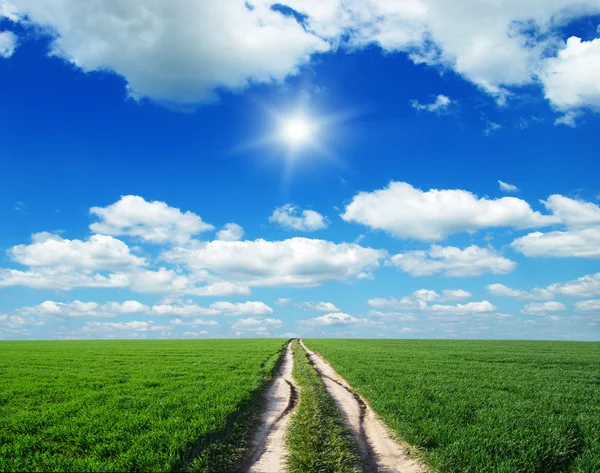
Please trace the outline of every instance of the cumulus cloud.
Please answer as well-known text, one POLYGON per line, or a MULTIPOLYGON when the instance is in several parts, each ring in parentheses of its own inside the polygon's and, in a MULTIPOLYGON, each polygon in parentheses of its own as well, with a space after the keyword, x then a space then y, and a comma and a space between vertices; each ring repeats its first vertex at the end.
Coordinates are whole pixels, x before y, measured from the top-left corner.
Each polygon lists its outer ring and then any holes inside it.
POLYGON ((275 209, 273 213, 269 218, 270 222, 278 224, 284 228, 290 230, 306 231, 307 232, 322 229, 327 227, 328 223, 327 219, 317 212, 312 210, 301 210, 291 204, 287 204, 275 209))
POLYGON ((14 246, 7 252, 9 257, 20 264, 36 268, 51 267, 67 267, 87 271, 91 271, 129 266, 141 266, 146 263, 144 259, 131 254, 129 247, 123 242, 110 236, 104 235, 92 235, 87 241, 64 239, 57 235, 45 232, 32 234, 32 243, 27 245, 23 244, 14 246))
POLYGON ((498 180, 498 183, 501 190, 505 192, 517 192, 520 190, 517 186, 498 180))
POLYGON ((391 264, 414 276, 423 276, 441 273, 447 276, 456 277, 476 276, 489 272, 496 274, 505 274, 510 272, 516 267, 516 263, 499 255, 493 248, 481 248, 475 245, 462 249, 455 247, 444 247, 437 245, 432 245, 428 251, 410 251, 392 256, 390 260, 391 264))
POLYGON ((277 305, 285 306, 291 303, 291 299, 289 298, 277 298, 274 303, 277 305))
POLYGON ((411 238, 428 241, 440 240, 449 235, 464 232, 474 232, 480 229, 504 227, 518 228, 522 229, 543 226, 559 222, 557 217, 545 215, 533 210, 526 201, 513 197, 505 197, 498 199, 480 198, 470 192, 463 190, 436 190, 422 191, 405 182, 391 181, 388 187, 370 192, 361 192, 354 197, 341 216, 345 221, 359 223, 374 229, 383 230, 398 238, 406 239, 411 238))
POLYGON ((438 95, 434 101, 430 103, 421 103, 417 100, 411 100, 411 106, 419 111, 424 111, 433 113, 437 115, 442 115, 446 114, 451 113, 454 107, 455 102, 448 97, 444 95, 438 95))
POLYGON ((273 309, 264 303, 259 301, 251 301, 240 303, 235 303, 224 301, 210 304, 208 307, 202 307, 193 303, 181 304, 161 304, 152 306, 151 310, 153 314, 167 316, 189 317, 194 316, 237 316, 252 315, 261 316, 273 314, 273 309))
POLYGON ((519 299, 545 300, 553 298, 553 294, 546 289, 536 288, 529 291, 524 291, 511 288, 499 283, 486 285, 486 290, 491 294, 499 296, 513 297, 519 299))
POLYGON ((244 233, 243 229, 240 225, 233 223, 228 223, 217 233, 217 237, 219 240, 230 241, 237 241, 242 239, 244 233))
POLYGON ((170 207, 166 203, 158 201, 149 202, 139 196, 127 195, 121 197, 119 201, 106 207, 90 207, 90 213, 96 216, 101 220, 90 225, 90 229, 95 232, 107 235, 124 235, 136 237, 146 242, 159 243, 165 243, 169 242, 184 243, 192 236, 210 230, 214 230, 213 226, 202 221, 201 217, 189 211, 182 212, 177 208, 170 207))
POLYGON ((207 335, 208 333, 207 331, 203 330, 201 331, 196 332, 192 331, 187 331, 183 333, 183 337, 186 338, 194 338, 198 337, 202 335, 207 335))
POLYGON ((271 328, 278 328, 282 326, 284 322, 279 319, 272 318, 258 319, 250 317, 250 318, 241 319, 237 321, 232 325, 232 329, 240 331, 263 332, 271 328))
POLYGON ((225 0, 217 2, 178 2, 167 5, 157 0, 131 0, 124 9, 122 2, 114 0, 82 4, 75 0, 55 2, 38 2, 31 0, 12 0, 20 14, 27 14, 31 20, 45 27, 52 35, 51 54, 60 57, 85 71, 110 70, 126 78, 130 95, 137 98, 146 97, 165 104, 186 104, 214 100, 216 89, 225 88, 239 91, 251 83, 267 83, 282 80, 298 71, 299 66, 308 62, 312 54, 329 50, 331 45, 305 29, 292 17, 271 9, 269 3, 261 1, 225 0))
MULTIPOLYGON (((397 299, 392 297, 388 298, 377 298, 368 300, 368 305, 378 309, 399 309, 403 310, 402 315, 407 316, 414 314, 441 315, 460 316, 464 315, 483 314, 496 311, 498 308, 488 301, 471 302, 463 304, 428 304, 441 298, 433 291, 418 290, 407 296, 397 299)), ((467 291, 451 291, 455 293, 458 292, 461 297, 466 297, 467 291)), ((385 313, 379 312, 376 314, 381 316, 396 314, 391 312, 385 313)))
POLYGON ((24 318, 18 315, 14 315, 0 314, 0 328, 7 329, 20 329, 27 326, 31 324, 24 318))
POLYGON ((463 304, 447 305, 435 304, 427 307, 427 312, 436 315, 458 315, 483 314, 493 312, 497 310, 497 307, 488 301, 484 300, 479 302, 471 302, 463 304))
POLYGON ((600 39, 596 38, 589 41, 584 41, 580 38, 573 36, 566 41, 565 47, 559 50, 557 56, 548 58, 544 62, 540 78, 543 84, 546 98, 559 110, 566 112, 558 123, 574 126, 575 115, 572 111, 584 108, 590 108, 596 111, 600 111, 600 84, 598 80, 600 76, 600 39))
POLYGON ((600 225, 600 207, 594 203, 570 198, 557 194, 547 197, 549 198, 541 203, 557 218, 559 222, 569 227, 585 227, 591 225, 600 225))
POLYGON ((567 310, 567 307, 563 304, 559 302, 553 301, 548 301, 546 302, 537 302, 525 305, 521 311, 524 315, 546 315, 550 313, 558 312, 567 310))
POLYGON ((551 195, 543 204, 561 223, 568 228, 564 231, 553 231, 545 233, 537 231, 516 239, 511 244, 512 248, 529 257, 567 257, 600 258, 600 207, 593 203, 570 198, 560 195, 551 195))
POLYGON ((579 230, 555 231, 545 233, 539 232, 530 233, 522 237, 515 239, 511 244, 512 248, 528 257, 568 257, 591 258, 600 258, 600 227, 596 227, 579 230))
POLYGON ((323 312, 340 312, 342 311, 333 304, 334 303, 328 302, 304 302, 299 304, 302 307, 312 310, 323 312))
POLYGON ((394 2, 382 0, 286 0, 283 5, 297 10, 302 22, 271 7, 282 4, 269 0, 224 0, 218 3, 186 2, 166 6, 158 0, 131 0, 125 8, 115 0, 82 4, 74 0, 43 2, 31 0, 12 0, 11 16, 19 14, 46 28, 52 35, 51 52, 85 71, 110 70, 125 78, 132 97, 148 97, 163 103, 189 104, 214 99, 217 89, 239 90, 252 83, 280 82, 294 74, 316 54, 340 48, 351 50, 375 45, 385 52, 405 52, 414 63, 452 70, 504 103, 511 94, 510 89, 539 81, 544 85, 546 96, 556 107, 597 106, 596 61, 598 40, 584 41, 574 37, 556 52, 563 25, 574 18, 600 13, 598 0, 549 0, 542 2, 522 2, 465 0, 458 5, 444 0, 409 0, 394 2))
POLYGON ((465 299, 472 297, 472 295, 470 292, 460 289, 456 290, 444 290, 442 291, 443 299, 449 301, 465 299))
POLYGON ((219 325, 218 322, 213 320, 197 319, 189 320, 175 319, 171 321, 171 325, 178 326, 194 327, 205 326, 215 326, 219 325))
POLYGON ((600 296, 600 273, 597 273, 588 275, 563 283, 555 283, 548 286, 547 289, 548 290, 555 294, 573 297, 584 298, 588 298, 600 296))
POLYGON ((10 31, 0 31, 0 57, 7 58, 12 56, 17 46, 17 38, 15 34, 10 31))
POLYGON ((178 317, 210 316, 245 316, 252 315, 261 317, 273 314, 272 308, 260 301, 253 301, 233 303, 228 301, 220 301, 211 304, 207 307, 203 307, 191 302, 179 304, 158 304, 150 307, 134 300, 125 301, 121 303, 115 302, 100 303, 75 300, 67 303, 51 301, 46 301, 36 306, 19 308, 17 314, 25 315, 51 316, 69 318, 110 318, 121 315, 144 314, 162 316, 172 316, 177 318, 170 323, 174 325, 192 326, 197 325, 217 325, 217 321, 198 319, 184 321, 178 317))
POLYGON ((386 252, 347 243, 336 244, 329 241, 296 237, 280 241, 269 241, 262 239, 251 241, 225 241, 197 242, 192 246, 174 248, 161 255, 165 260, 185 266, 194 272, 207 270, 218 274, 228 281, 239 282, 249 286, 313 286, 328 281, 353 279, 369 273, 379 266, 379 261, 386 256, 386 252))
POLYGON ((345 313, 339 312, 334 312, 336 313, 331 313, 311 319, 300 321, 301 325, 312 326, 328 326, 351 325, 357 325, 362 324, 368 321, 365 319, 361 319, 357 318, 345 313))
POLYGON ((93 317, 102 318, 106 317, 110 318, 119 315, 150 313, 149 307, 137 301, 133 300, 126 301, 122 303, 112 302, 101 304, 94 302, 84 302, 77 300, 66 303, 50 301, 49 300, 32 307, 23 307, 18 311, 23 314, 72 318, 93 317))
POLYGON ((595 312, 600 313, 600 299, 593 299, 591 300, 580 301, 575 304, 575 310, 582 312, 595 312))
POLYGON ((101 332, 108 331, 109 333, 113 331, 126 331, 137 332, 160 331, 170 329, 170 326, 156 326, 153 321, 140 321, 118 322, 88 322, 83 325, 81 330, 84 332, 101 332))
POLYGON ((521 299, 544 300, 550 299, 558 295, 580 298, 590 298, 600 296, 600 272, 594 274, 586 275, 577 279, 561 283, 554 283, 544 288, 537 288, 527 291, 512 289, 501 284, 494 284, 486 286, 486 290, 491 293, 496 295, 514 297, 521 299))

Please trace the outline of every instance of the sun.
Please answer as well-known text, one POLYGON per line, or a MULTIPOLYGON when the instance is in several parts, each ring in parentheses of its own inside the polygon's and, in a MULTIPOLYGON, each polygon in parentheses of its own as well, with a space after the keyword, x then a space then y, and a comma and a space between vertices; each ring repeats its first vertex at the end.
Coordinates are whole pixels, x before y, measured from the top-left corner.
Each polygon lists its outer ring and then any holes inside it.
POLYGON ((300 116, 294 116, 283 121, 281 133, 284 141, 289 145, 293 147, 304 145, 311 141, 314 132, 314 128, 306 117, 300 116))

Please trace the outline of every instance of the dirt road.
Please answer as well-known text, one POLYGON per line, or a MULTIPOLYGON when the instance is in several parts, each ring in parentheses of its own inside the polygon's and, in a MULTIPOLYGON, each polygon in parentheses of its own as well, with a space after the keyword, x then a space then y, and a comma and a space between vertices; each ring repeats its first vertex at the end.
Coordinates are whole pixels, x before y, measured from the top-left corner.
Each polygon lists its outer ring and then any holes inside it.
POLYGON ((284 462, 286 453, 284 437, 289 420, 297 400, 297 389, 292 378, 293 358, 290 341, 287 348, 276 378, 268 390, 266 396, 266 407, 261 420, 261 425, 253 441, 253 453, 250 463, 249 473, 264 473, 285 472, 284 462))
POLYGON ((308 349, 300 339, 301 346, 306 350, 313 365, 321 377, 329 393, 342 413, 342 417, 354 434, 357 441, 362 458, 365 471, 369 473, 423 473, 427 471, 425 467, 409 455, 407 449, 394 440, 392 435, 362 398, 353 392, 351 388, 322 357, 308 349))

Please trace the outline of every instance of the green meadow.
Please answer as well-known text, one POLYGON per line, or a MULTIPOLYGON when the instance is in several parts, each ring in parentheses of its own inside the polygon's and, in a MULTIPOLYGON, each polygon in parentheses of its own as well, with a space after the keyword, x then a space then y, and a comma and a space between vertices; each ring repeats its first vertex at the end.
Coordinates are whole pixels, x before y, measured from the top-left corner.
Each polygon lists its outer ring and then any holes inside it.
POLYGON ((284 340, 83 341, 0 342, 0 471, 222 471, 236 464, 245 454, 259 414, 261 387, 270 376, 285 345, 284 340))
POLYGON ((516 341, 337 340, 305 339, 307 346, 323 355, 332 365, 371 405, 398 437, 417 447, 422 458, 437 471, 463 473, 551 473, 566 472, 589 473, 600 471, 600 343, 516 341))

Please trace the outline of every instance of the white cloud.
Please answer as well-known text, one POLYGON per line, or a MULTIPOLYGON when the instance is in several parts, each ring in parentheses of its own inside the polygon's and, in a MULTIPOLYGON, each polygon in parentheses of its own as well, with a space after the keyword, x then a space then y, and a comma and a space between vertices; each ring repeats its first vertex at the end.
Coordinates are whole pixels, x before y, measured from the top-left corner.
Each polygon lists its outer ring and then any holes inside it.
POLYGON ((470 292, 460 289, 456 289, 458 290, 444 290, 442 291, 443 299, 449 301, 465 299, 472 297, 472 295, 470 292))
POLYGON ((332 303, 328 302, 304 302, 299 305, 302 307, 317 311, 324 312, 340 312, 342 311, 332 303))
POLYGON ((12 0, 15 10, 53 31, 52 52, 86 71, 111 70, 126 78, 132 97, 144 96, 165 103, 195 103, 213 98, 217 89, 240 90, 249 84, 282 81, 310 61, 313 54, 341 48, 349 50, 376 45, 386 52, 405 52, 413 62, 453 70, 503 103, 511 96, 510 88, 542 81, 548 98, 557 107, 585 105, 598 106, 597 68, 598 40, 584 41, 572 37, 554 59, 544 59, 556 50, 562 27, 571 20, 600 12, 600 3, 596 0, 494 1, 465 0, 459 4, 442 0, 287 0, 283 3, 306 15, 301 25, 292 17, 273 10, 273 0, 224 0, 216 3, 196 2, 175 3, 167 8, 158 0, 131 0, 125 8, 115 0, 99 2, 12 0))
POLYGON ((546 288, 553 293, 571 297, 588 298, 600 296, 600 273, 596 273, 594 274, 586 275, 577 279, 563 283, 554 283, 546 288))
POLYGON ((277 328, 281 327, 284 323, 279 319, 269 318, 261 319, 251 318, 241 319, 237 321, 232 325, 232 329, 240 331, 244 331, 263 332, 270 328, 277 328))
POLYGON ((287 204, 275 209, 273 213, 269 218, 270 222, 278 224, 284 228, 290 230, 304 231, 308 232, 326 228, 328 224, 327 219, 317 212, 312 210, 301 210, 291 204, 287 204))
MULTIPOLYGON (((488 301, 472 302, 454 305, 438 304, 429 305, 428 302, 433 302, 440 297, 432 297, 429 293, 427 297, 423 297, 424 292, 432 293, 438 295, 433 291, 418 290, 408 296, 397 299, 392 297, 388 298, 377 298, 368 300, 368 304, 372 307, 380 309, 400 309, 404 310, 403 315, 409 315, 412 313, 438 315, 465 315, 479 313, 489 313, 498 309, 488 301)), ((459 293, 461 297, 470 297, 469 293, 460 290, 450 292, 459 293)), ((385 313, 376 313, 382 315, 385 313)), ((446 293, 451 291, 445 291, 446 293)))
POLYGON ((150 307, 133 300, 126 301, 122 303, 110 302, 103 304, 99 304, 95 302, 84 302, 77 300, 66 303, 50 301, 49 300, 32 307, 23 307, 19 309, 19 313, 34 315, 74 318, 90 317, 109 318, 122 314, 137 314, 150 312, 150 307))
POLYGON ((25 271, 4 268, 0 268, 0 287, 21 286, 31 287, 37 289, 51 289, 70 290, 74 288, 128 288, 134 292, 173 295, 213 296, 214 297, 250 294, 250 289, 242 284, 220 280, 213 276, 206 274, 194 274, 184 275, 170 269, 162 268, 155 270, 149 270, 137 268, 121 272, 110 273, 106 275, 95 273, 65 266, 45 267, 25 271))
POLYGON ((60 57, 87 71, 110 70, 126 78, 131 96, 146 97, 168 104, 196 103, 214 99, 216 89, 226 88, 239 91, 251 83, 267 83, 283 80, 287 76, 297 72, 299 66, 308 62, 311 54, 330 50, 329 44, 307 31, 292 18, 270 9, 270 3, 261 1, 249 2, 251 9, 241 0, 225 0, 217 2, 175 2, 167 6, 159 0, 130 0, 124 8, 123 3, 115 0, 101 1, 83 4, 75 0, 40 2, 32 0, 11 0, 17 9, 35 22, 55 32, 50 53, 60 57))
POLYGON ((83 272, 77 271, 69 267, 60 266, 56 268, 41 268, 35 270, 25 271, 4 268, 0 268, 0 287, 19 286, 24 286, 39 289, 52 289, 69 290, 76 287, 98 288, 103 287, 127 287, 127 279, 124 275, 119 273, 106 276, 99 274, 87 274, 83 272))
POLYGON ((560 223, 556 217, 544 215, 532 210, 528 203, 515 197, 505 197, 498 199, 480 198, 466 190, 439 190, 433 189, 425 192, 406 183, 393 181, 385 188, 370 192, 361 192, 354 197, 341 216, 345 221, 360 223, 374 229, 383 230, 399 238, 405 239, 412 238, 425 241, 440 240, 449 235, 464 232, 472 232, 486 228, 509 227, 522 229, 560 223))
POLYGON ((580 114, 579 112, 575 111, 568 111, 554 120, 554 125, 564 125, 573 128, 577 126, 576 120, 580 114))
POLYGON ((501 190, 505 192, 518 192, 519 188, 517 186, 498 180, 498 183, 501 190))
POLYGON ((545 201, 541 201, 544 205, 559 221, 567 227, 567 231, 555 231, 544 233, 537 231, 516 239, 510 244, 513 248, 529 257, 567 257, 600 258, 600 207, 594 203, 573 199, 560 195, 552 195, 545 201))
POLYGON ((418 319, 413 315, 402 312, 384 312, 372 310, 369 312, 369 316, 374 319, 383 319, 401 322, 411 321, 415 321, 418 319))
POLYGON ((0 57, 7 58, 12 56, 17 46, 17 36, 10 31, 0 31, 0 57))
POLYGON ((597 299, 590 300, 580 301, 575 304, 575 310, 583 312, 595 312, 600 313, 600 300, 597 299))
MULTIPOLYGON (((115 302, 109 302, 102 304, 95 302, 83 302, 76 300, 72 302, 62 302, 46 301, 32 307, 23 307, 18 310, 18 314, 76 318, 85 317, 114 317, 118 315, 145 314, 180 317, 209 316, 242 316, 246 315, 263 316, 273 314, 273 309, 261 301, 235 302, 215 302, 206 307, 199 306, 191 302, 183 304, 158 304, 151 307, 132 300, 121 303, 115 302)), ((176 321, 172 324, 195 325, 187 320, 185 324, 176 321)), ((216 325, 211 320, 203 325, 216 325)))
POLYGON ((31 324, 24 318, 18 315, 14 315, 0 314, 0 328, 7 329, 18 329, 27 326, 31 324))
POLYGON ((471 302, 463 304, 447 305, 435 304, 427 307, 426 312, 436 315, 457 315, 455 316, 464 315, 488 313, 496 311, 498 308, 488 301, 484 300, 479 302, 471 302))
POLYGON ((486 285, 486 290, 493 295, 511 297, 519 299, 524 299, 543 300, 550 299, 554 296, 551 292, 546 289, 536 288, 529 291, 524 291, 511 288, 499 283, 486 285))
POLYGON ((537 302, 528 304, 521 309, 521 313, 528 315, 547 315, 548 313, 552 313, 567 310, 567 307, 563 304, 559 302, 553 301, 549 301, 545 302, 537 302))
POLYGON ((14 246, 7 252, 11 259, 21 264, 35 268, 48 267, 67 267, 80 270, 89 271, 117 268, 127 266, 140 266, 146 264, 145 259, 131 255, 129 247, 123 242, 108 235, 92 235, 87 241, 64 239, 57 235, 45 232, 32 234, 32 243, 28 245, 23 244, 14 246))
POLYGON ((515 239, 511 244, 512 248, 528 257, 534 258, 539 257, 561 257, 600 258, 600 227, 595 227, 580 230, 554 231, 545 233, 539 232, 530 233, 522 237, 515 239))
POLYGON ((178 326, 188 326, 192 327, 205 326, 217 326, 219 322, 212 320, 199 319, 187 320, 185 321, 181 319, 175 319, 171 321, 171 325, 178 326))
POLYGON ((453 247, 444 247, 437 245, 432 245, 428 251, 411 251, 391 256, 391 264, 414 276, 423 276, 441 273, 447 276, 456 277, 476 276, 489 272, 496 274, 505 274, 510 272, 516 267, 516 263, 499 255, 496 251, 490 248, 483 248, 473 245, 464 249, 453 247))
POLYGON ((369 306, 381 309, 389 308, 393 309, 420 310, 424 310, 427 306, 426 302, 418 299, 414 295, 402 297, 400 300, 393 297, 387 298, 377 298, 369 299, 367 302, 369 306))
POLYGON ((289 298, 277 298, 274 303, 277 305, 285 306, 291 303, 291 299, 289 298))
POLYGON ((514 297, 520 299, 545 300, 550 299, 558 295, 580 298, 590 298, 600 296, 600 272, 594 274, 586 275, 577 279, 561 283, 554 283, 544 288, 535 288, 529 291, 518 290, 510 288, 501 284, 493 284, 486 286, 486 290, 494 295, 514 297))
POLYGON ((493 133, 502 128, 502 125, 499 124, 491 121, 486 121, 486 126, 483 131, 483 133, 487 136, 491 136, 493 133))
POLYGON ((183 212, 176 208, 170 207, 166 203, 158 201, 149 202, 139 196, 127 195, 121 197, 119 201, 106 207, 90 207, 90 213, 99 217, 100 221, 89 225, 92 231, 108 235, 125 235, 137 237, 145 241, 155 243, 165 243, 169 242, 184 243, 193 235, 214 229, 214 227, 202 221, 201 217, 189 211, 183 212))
POLYGON ((431 290, 423 289, 419 289, 421 290, 418 290, 413 293, 413 297, 417 300, 427 302, 435 301, 435 300, 439 299, 440 296, 435 291, 431 290))
POLYGON ((405 334, 420 333, 424 331, 424 330, 411 327, 404 327, 396 331, 401 334, 405 334))
POLYGON ((600 207, 594 203, 573 199, 557 194, 548 197, 547 201, 542 201, 545 207, 562 223, 569 227, 583 227, 591 225, 600 225, 600 207))
POLYGON ((173 248, 162 255, 165 260, 186 266, 193 272, 207 270, 218 274, 226 280, 250 286, 312 286, 334 280, 348 280, 370 272, 379 266, 379 261, 386 256, 386 252, 347 243, 336 244, 329 241, 297 237, 280 241, 268 241, 261 239, 250 241, 225 241, 197 242, 194 246, 173 248))
POLYGON ((183 337, 188 338, 195 338, 201 335, 207 335, 208 333, 209 332, 202 330, 204 331, 195 332, 191 331, 187 331, 183 333, 183 337))
POLYGON ((224 228, 217 232, 217 237, 219 240, 232 241, 237 241, 242 239, 244 233, 243 229, 240 225, 233 223, 227 223, 224 228))
POLYGON ((446 114, 451 113, 453 108, 454 108, 455 102, 448 97, 444 95, 437 95, 436 99, 432 103, 424 104, 420 103, 418 100, 411 100, 411 106, 419 111, 424 111, 433 113, 437 115, 442 115, 446 114))
POLYGON ((600 83, 598 79, 600 75, 600 37, 589 41, 582 41, 579 37, 571 36, 566 42, 563 49, 559 50, 557 56, 549 58, 544 61, 543 67, 540 77, 545 89, 545 96, 557 109, 568 112, 562 118, 556 121, 573 127, 575 116, 572 111, 588 107, 600 112, 600 83))
POLYGON ((272 308, 260 301, 251 301, 240 303, 235 303, 224 301, 210 304, 209 307, 202 307, 193 303, 181 304, 161 304, 152 306, 151 310, 153 314, 167 316, 189 317, 194 316, 233 316, 254 315, 261 316, 273 314, 272 308))
POLYGON ((450 68, 502 101, 510 94, 506 87, 524 85, 535 81, 540 60, 558 36, 557 27, 578 16, 600 12, 600 6, 596 0, 547 0, 543 2, 512 2, 508 1, 488 2, 469 0, 457 4, 439 0, 411 0, 392 2, 378 0, 358 1, 322 1, 288 0, 287 4, 309 15, 307 21, 309 29, 322 36, 338 39, 341 34, 348 34, 351 45, 358 47, 375 43, 385 51, 406 51, 414 62, 450 68), (535 36, 531 34, 532 28, 536 30, 535 36))
POLYGON ((153 321, 130 321, 128 322, 88 322, 83 325, 82 330, 89 332, 94 332, 107 330, 112 331, 129 331, 138 332, 157 331, 169 328, 171 327, 155 326, 153 321))
POLYGON ((306 320, 300 321, 301 324, 309 326, 327 326, 350 325, 356 325, 366 323, 366 319, 359 319, 348 314, 340 312, 336 312, 334 313, 326 314, 322 316, 306 320))

